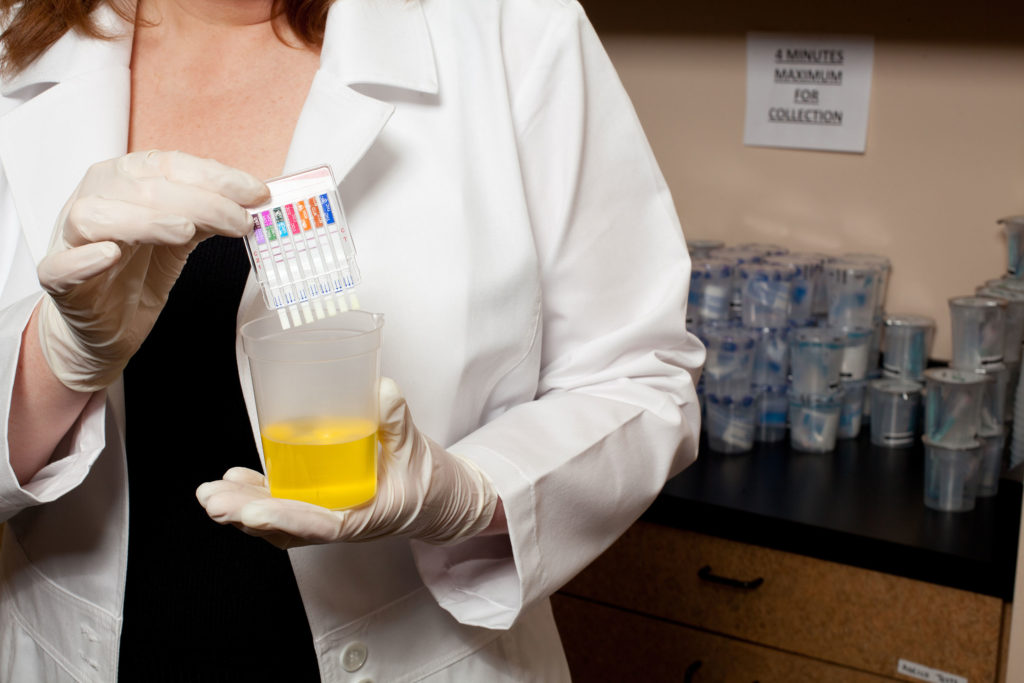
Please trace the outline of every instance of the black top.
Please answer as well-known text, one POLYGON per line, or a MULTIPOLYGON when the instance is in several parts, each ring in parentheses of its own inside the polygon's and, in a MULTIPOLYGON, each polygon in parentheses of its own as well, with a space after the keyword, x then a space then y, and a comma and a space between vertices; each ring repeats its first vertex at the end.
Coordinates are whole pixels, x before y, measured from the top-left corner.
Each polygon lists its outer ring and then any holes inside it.
POLYGON ((723 454, 710 451, 703 439, 698 461, 671 480, 644 517, 650 521, 744 542, 1012 600, 1013 596, 1022 491, 1021 481, 1003 477, 996 497, 978 499, 971 512, 938 512, 923 505, 924 455, 920 441, 906 450, 871 445, 867 424, 858 438, 838 441, 834 452, 821 454, 794 452, 787 443, 757 444, 749 454, 723 454))
POLYGON ((261 470, 238 379, 234 348, 237 311, 249 268, 242 240, 217 236, 202 242, 190 257, 156 325, 125 371, 129 501, 129 552, 119 675, 120 681, 320 681, 311 634, 286 552, 264 541, 210 520, 195 498, 195 489, 203 482, 219 479, 232 465, 261 470))

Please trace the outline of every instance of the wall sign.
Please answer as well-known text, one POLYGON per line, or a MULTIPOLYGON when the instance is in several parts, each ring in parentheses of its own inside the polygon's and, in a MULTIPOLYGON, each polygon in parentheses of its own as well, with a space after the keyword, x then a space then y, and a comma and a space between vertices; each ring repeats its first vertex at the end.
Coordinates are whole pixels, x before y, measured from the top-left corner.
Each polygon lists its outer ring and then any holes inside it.
POLYGON ((744 141, 746 145, 849 152, 865 152, 873 56, 873 38, 858 36, 806 36, 768 33, 749 33, 747 37, 747 91, 744 141))

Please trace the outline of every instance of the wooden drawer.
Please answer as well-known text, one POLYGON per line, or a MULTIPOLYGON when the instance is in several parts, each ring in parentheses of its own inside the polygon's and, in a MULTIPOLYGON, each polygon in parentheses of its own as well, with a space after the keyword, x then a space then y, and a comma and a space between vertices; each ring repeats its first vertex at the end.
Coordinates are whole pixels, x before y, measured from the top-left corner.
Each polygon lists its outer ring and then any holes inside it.
POLYGON ((642 681, 646 683, 823 683, 885 683, 895 680, 727 638, 563 595, 552 597, 553 608, 569 663, 574 683, 614 681, 642 681))
POLYGON ((564 588, 563 592, 792 652, 894 677, 900 659, 967 678, 972 683, 995 680, 1001 629, 1002 602, 996 598, 652 524, 639 521, 603 555, 564 588), (704 566, 714 575, 745 581, 761 580, 756 587, 744 588, 716 583, 698 576, 704 566))

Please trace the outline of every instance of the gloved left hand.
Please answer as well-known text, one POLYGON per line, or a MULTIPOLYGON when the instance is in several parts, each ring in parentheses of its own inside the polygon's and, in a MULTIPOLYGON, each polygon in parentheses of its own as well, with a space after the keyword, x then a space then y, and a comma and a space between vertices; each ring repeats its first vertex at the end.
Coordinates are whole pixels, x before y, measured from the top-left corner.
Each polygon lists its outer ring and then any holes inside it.
POLYGON ((411 537, 435 544, 451 544, 475 535, 489 525, 499 499, 493 484, 473 463, 449 452, 425 436, 416 428, 403 395, 392 380, 382 377, 379 394, 380 416, 378 435, 381 446, 376 497, 363 506, 346 510, 334 511, 305 502, 271 497, 265 476, 252 470, 239 467, 227 471, 222 480, 202 484, 196 491, 197 498, 212 519, 222 524, 233 524, 249 534, 262 537, 281 548, 344 541, 359 541, 393 535, 411 537))

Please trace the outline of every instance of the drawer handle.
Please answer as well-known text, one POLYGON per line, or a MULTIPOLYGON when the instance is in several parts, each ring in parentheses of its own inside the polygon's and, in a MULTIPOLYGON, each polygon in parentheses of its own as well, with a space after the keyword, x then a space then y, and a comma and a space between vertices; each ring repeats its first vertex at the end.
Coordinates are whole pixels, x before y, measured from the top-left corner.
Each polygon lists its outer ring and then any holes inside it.
POLYGON ((747 581, 721 576, 713 574, 710 566, 705 564, 698 572, 698 577, 703 580, 719 584, 742 589, 751 590, 758 588, 765 582, 762 577, 747 581))
POLYGON ((702 664, 702 660, 695 660, 687 668, 684 674, 684 683, 692 683, 692 682, 697 671, 701 668, 702 664))

